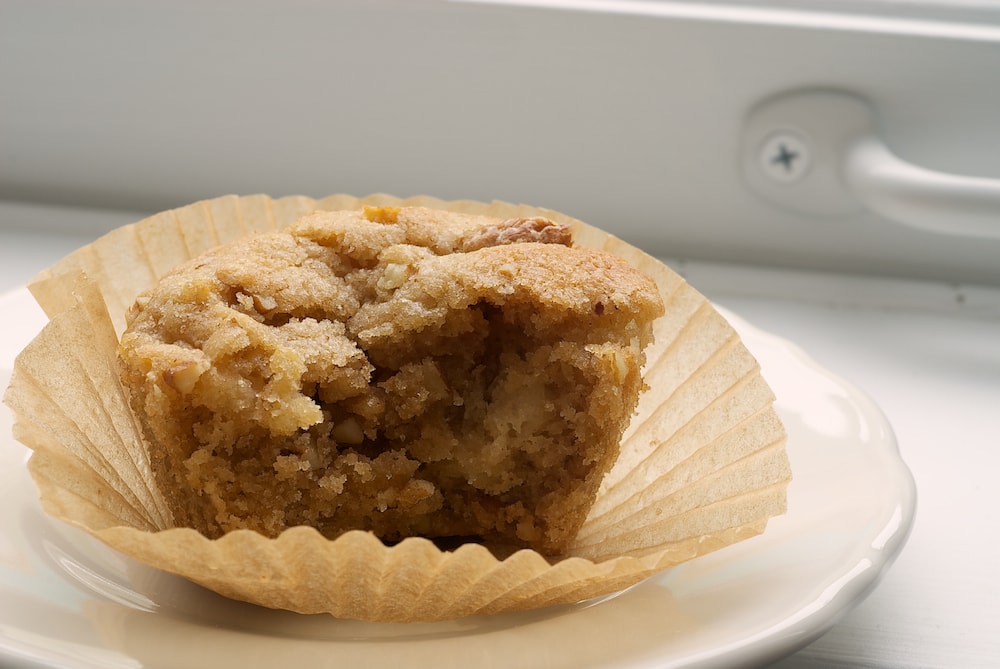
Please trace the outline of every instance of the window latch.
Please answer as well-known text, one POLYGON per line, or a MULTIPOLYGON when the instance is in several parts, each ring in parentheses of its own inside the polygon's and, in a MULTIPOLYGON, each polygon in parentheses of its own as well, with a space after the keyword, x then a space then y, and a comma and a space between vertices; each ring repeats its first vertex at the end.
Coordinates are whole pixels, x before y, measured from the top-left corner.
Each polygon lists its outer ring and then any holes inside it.
POLYGON ((750 188, 777 206, 799 213, 832 217, 850 215, 866 210, 900 224, 935 233, 1000 239, 1000 179, 948 174, 908 163, 894 154, 879 136, 875 111, 866 100, 851 93, 823 90, 794 92, 769 99, 751 111, 744 128, 742 149, 743 171, 750 188))

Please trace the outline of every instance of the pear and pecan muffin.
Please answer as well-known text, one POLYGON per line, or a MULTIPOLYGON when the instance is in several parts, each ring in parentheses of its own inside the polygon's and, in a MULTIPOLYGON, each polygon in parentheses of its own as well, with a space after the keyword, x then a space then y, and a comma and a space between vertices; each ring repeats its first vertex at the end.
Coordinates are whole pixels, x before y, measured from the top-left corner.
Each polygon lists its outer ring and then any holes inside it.
POLYGON ((119 350, 122 377, 150 450, 157 483, 169 501, 176 525, 192 527, 212 538, 242 527, 273 537, 290 526, 311 525, 330 538, 350 529, 369 530, 390 543, 409 536, 468 537, 557 555, 566 549, 584 520, 603 477, 616 459, 619 442, 642 389, 643 348, 651 341, 651 323, 664 309, 654 283, 622 260, 605 252, 574 247, 568 227, 540 218, 503 220, 424 208, 369 207, 359 211, 314 212, 284 231, 250 236, 214 250, 175 269, 135 302, 119 350))

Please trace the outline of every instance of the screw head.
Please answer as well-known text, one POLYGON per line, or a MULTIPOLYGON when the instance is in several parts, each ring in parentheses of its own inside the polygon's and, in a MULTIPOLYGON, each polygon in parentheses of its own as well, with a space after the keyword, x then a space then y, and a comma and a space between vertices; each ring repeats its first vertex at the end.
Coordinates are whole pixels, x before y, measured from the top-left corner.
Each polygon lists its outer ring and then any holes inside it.
POLYGON ((802 178, 809 170, 811 158, 808 146, 804 140, 798 135, 787 131, 780 131, 769 136, 762 145, 759 156, 760 165, 766 175, 772 180, 783 183, 792 183, 802 178))

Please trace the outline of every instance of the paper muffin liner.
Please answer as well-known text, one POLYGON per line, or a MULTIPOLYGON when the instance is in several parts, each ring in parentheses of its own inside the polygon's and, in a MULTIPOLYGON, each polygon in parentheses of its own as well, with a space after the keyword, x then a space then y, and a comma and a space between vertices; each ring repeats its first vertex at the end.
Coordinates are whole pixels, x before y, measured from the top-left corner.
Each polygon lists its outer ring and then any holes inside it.
POLYGON ((230 196, 194 203, 118 229, 71 254, 36 278, 29 287, 51 321, 17 359, 5 400, 15 412, 15 437, 34 450, 29 466, 47 512, 94 535, 108 545, 144 563, 187 578, 225 596, 273 608, 379 622, 434 621, 577 602, 622 590, 657 572, 764 531, 768 518, 783 512, 791 473, 785 449, 785 432, 773 408, 773 396, 753 358, 730 325, 701 294, 665 265, 609 234, 554 211, 499 202, 445 201, 423 196, 405 199, 379 194, 360 198, 340 194, 319 200, 304 197, 230 196), (283 228, 313 210, 356 209, 367 205, 422 206, 508 218, 540 215, 571 226, 577 245, 606 249, 655 279, 667 311, 654 325, 655 342, 647 349, 646 391, 622 440, 620 457, 603 482, 596 501, 568 554, 555 560, 526 549, 502 557, 473 542, 448 551, 425 539, 411 538, 389 547, 369 533, 352 530, 331 541, 308 527, 290 528, 275 539, 240 529, 213 541, 189 528, 172 528, 167 505, 155 487, 143 438, 117 374, 116 349, 129 305, 171 268, 215 246, 252 233, 283 228))

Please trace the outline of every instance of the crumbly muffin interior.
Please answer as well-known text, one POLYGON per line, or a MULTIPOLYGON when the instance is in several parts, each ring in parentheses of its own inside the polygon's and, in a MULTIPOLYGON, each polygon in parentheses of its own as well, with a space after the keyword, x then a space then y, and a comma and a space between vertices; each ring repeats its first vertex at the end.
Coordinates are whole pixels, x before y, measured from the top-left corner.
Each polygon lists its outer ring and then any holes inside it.
POLYGON ((662 306, 653 282, 610 254, 574 247, 568 229, 542 218, 502 220, 426 209, 381 207, 354 212, 316 212, 284 231, 245 238, 181 266, 135 302, 120 347, 121 374, 150 448, 157 483, 166 494, 177 525, 194 527, 212 538, 242 527, 273 536, 290 526, 310 525, 331 538, 349 529, 370 530, 388 542, 411 536, 472 537, 556 555, 565 550, 587 515, 602 477, 616 459, 618 444, 642 388, 643 351, 662 306))

